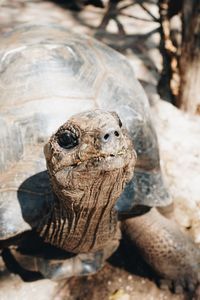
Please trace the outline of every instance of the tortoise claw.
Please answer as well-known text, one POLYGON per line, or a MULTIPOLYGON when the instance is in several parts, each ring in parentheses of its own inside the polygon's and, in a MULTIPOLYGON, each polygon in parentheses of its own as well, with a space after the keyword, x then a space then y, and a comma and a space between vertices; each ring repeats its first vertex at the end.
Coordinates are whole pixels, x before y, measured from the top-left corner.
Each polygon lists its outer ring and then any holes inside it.
POLYGON ((185 284, 183 280, 176 280, 178 281, 173 281, 173 290, 175 294, 182 294, 185 288, 185 284))
MULTIPOLYGON (((200 272, 200 267, 198 271, 196 266, 193 266, 187 273, 179 274, 180 275, 178 279, 161 279, 159 282, 159 286, 160 288, 165 290, 168 289, 172 291, 176 294, 180 294, 184 292, 184 290, 188 292, 190 293, 188 294, 194 295, 194 292, 195 294, 197 290, 200 291, 200 282, 199 278, 200 272)), ((198 299, 200 299, 200 294, 199 297, 198 299)))
POLYGON ((164 290, 172 290, 172 288, 173 284, 171 280, 167 279, 160 279, 158 284, 161 289, 164 290))

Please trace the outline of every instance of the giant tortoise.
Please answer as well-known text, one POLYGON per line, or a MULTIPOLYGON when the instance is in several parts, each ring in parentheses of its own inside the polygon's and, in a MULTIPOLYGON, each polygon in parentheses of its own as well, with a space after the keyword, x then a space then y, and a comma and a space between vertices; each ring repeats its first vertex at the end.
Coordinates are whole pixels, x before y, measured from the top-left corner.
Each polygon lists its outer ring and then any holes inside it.
POLYGON ((48 278, 57 279, 94 273, 102 267, 106 259, 117 249, 122 232, 139 248, 147 263, 151 265, 162 278, 166 278, 191 289, 198 283, 199 273, 200 251, 190 239, 178 229, 174 223, 161 215, 155 207, 168 206, 171 202, 161 174, 157 138, 152 124, 148 101, 126 58, 112 49, 89 37, 77 35, 60 26, 53 24, 26 24, 4 34, 1 39, 0 58, 0 105, 1 109, 0 122, 0 178, 1 182, 0 193, 0 234, 2 254, 13 245, 19 249, 13 252, 24 258, 19 261, 25 268, 30 262, 30 268, 48 278), (43 249, 44 245, 52 245, 60 253, 53 261, 47 256, 37 253, 29 255, 22 249, 36 247, 43 249), (44 153, 48 167, 46 172, 44 153))

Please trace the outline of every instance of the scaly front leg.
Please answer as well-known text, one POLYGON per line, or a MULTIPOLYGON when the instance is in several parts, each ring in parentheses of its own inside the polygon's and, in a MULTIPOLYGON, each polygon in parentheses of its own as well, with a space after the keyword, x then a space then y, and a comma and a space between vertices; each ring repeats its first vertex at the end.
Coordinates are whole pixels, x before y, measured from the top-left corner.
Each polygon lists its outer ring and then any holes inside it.
POLYGON ((189 236, 181 232, 177 225, 173 221, 169 220, 160 214, 156 209, 153 209, 144 215, 128 219, 122 223, 122 227, 123 231, 133 243, 137 246, 147 263, 163 278, 173 281, 175 293, 176 292, 180 291, 182 287, 193 291, 195 287, 200 280, 200 250, 194 243, 189 236))

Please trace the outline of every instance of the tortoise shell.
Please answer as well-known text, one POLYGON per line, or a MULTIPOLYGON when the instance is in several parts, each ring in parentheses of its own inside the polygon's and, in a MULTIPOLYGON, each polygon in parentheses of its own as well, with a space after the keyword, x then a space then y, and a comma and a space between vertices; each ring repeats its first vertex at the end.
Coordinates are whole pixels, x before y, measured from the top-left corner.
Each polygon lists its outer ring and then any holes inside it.
POLYGON ((121 213, 130 212, 136 205, 155 206, 165 206, 171 202, 163 182, 161 171, 157 140, 151 119, 148 101, 143 89, 137 80, 130 65, 125 57, 114 50, 90 37, 75 34, 65 28, 52 24, 46 25, 23 25, 7 33, 1 38, 0 57, 0 154, 0 209, 1 219, 0 223, 1 233, 1 239, 5 239, 30 229, 36 225, 40 218, 45 217, 53 199, 47 174, 43 152, 43 145, 54 131, 72 115, 84 111, 98 108, 110 111, 116 111, 127 128, 132 138, 138 157, 134 178, 128 184, 116 205, 116 209, 121 213))

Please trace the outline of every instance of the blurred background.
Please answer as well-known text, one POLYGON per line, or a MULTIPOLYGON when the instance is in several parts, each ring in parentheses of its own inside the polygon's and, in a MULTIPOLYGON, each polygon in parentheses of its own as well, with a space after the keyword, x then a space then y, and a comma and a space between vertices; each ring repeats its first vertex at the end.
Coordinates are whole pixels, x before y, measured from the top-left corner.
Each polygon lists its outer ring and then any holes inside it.
MULTIPOLYGON (((15 26, 25 23, 50 22, 60 24, 80 34, 87 34, 94 37, 125 55, 134 69, 136 76, 144 87, 150 101, 153 120, 156 127, 159 141, 162 166, 165 178, 174 201, 174 210, 173 219, 179 224, 181 229, 188 232, 198 245, 200 241, 200 121, 200 0, 78 0, 70 1, 58 0, 51 1, 27 0, 0 0, 0 35, 12 30, 15 26)), ((163 291, 156 284, 157 278, 141 260, 138 253, 134 258, 128 252, 128 247, 122 243, 121 247, 114 256, 97 275, 79 279, 75 278, 57 283, 46 280, 26 283, 17 275, 12 274, 0 263, 0 299, 40 300, 63 299, 95 299, 124 300, 153 299, 193 299, 186 292, 176 296, 167 290, 163 291)))

